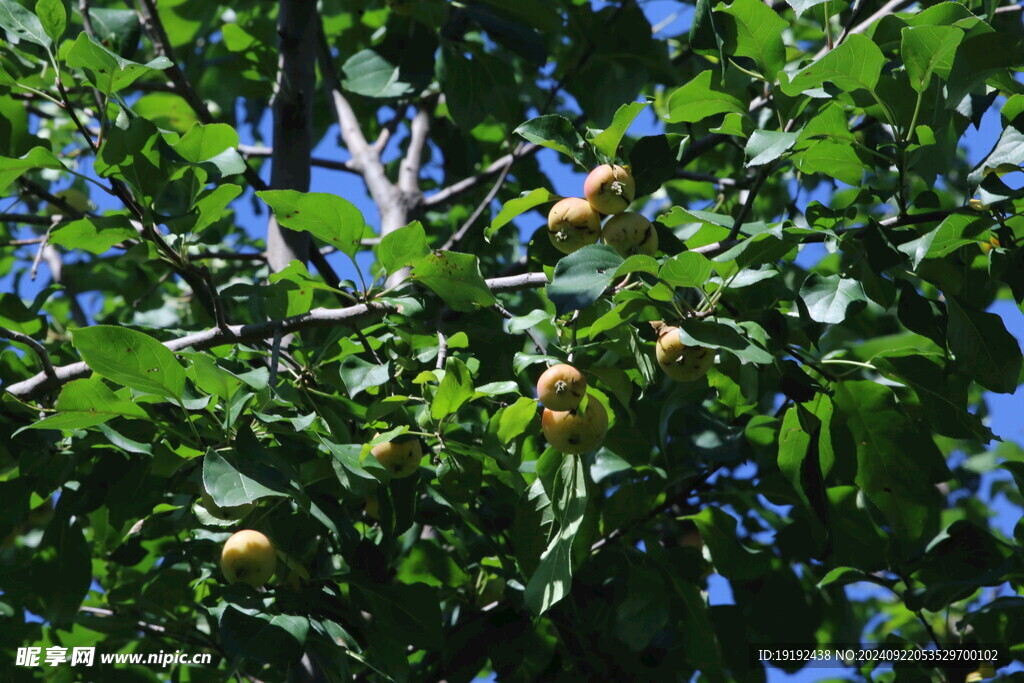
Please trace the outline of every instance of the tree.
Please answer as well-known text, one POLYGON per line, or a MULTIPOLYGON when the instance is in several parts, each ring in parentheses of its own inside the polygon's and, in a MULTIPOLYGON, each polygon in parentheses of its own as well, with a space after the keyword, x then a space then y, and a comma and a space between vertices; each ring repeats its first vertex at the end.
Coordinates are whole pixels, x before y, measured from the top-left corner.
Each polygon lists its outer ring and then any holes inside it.
MULTIPOLYGON (((173 680, 467 680, 491 671, 501 680, 765 680, 755 648, 864 642, 914 646, 1000 645, 997 667, 1023 656, 1024 527, 1008 535, 990 521, 989 483, 1019 506, 1024 478, 1024 450, 991 431, 986 406, 1021 385, 1021 349, 1003 321, 1024 301, 1024 197, 1010 175, 1024 160, 1021 7, 977 0, 921 5, 902 0, 676 3, 693 27, 632 2, 379 0, 254 2, 0 0, 0 185, 4 190, 0 376, 4 384, 0 450, 0 648, 13 662, 19 648, 96 647, 98 653, 209 652, 212 664, 173 663, 173 680), (549 239, 545 218, 563 181, 582 197, 584 175, 602 164, 628 165, 636 186, 632 208, 654 221, 656 256, 591 243, 564 255, 549 239), (608 429, 599 447, 575 456, 548 446, 534 389, 539 374, 555 363, 572 364, 587 380, 580 424, 608 429), (276 575, 265 588, 227 580, 219 570, 223 542, 244 528, 267 536, 277 555, 276 575), (997 129, 992 149, 976 166, 966 162, 963 139, 984 120, 997 129), (377 453, 424 454, 414 476, 396 478, 370 451, 377 453), (667 377, 658 363, 714 357, 707 375, 667 377), (708 599, 708 581, 731 588, 731 605, 708 599)), ((963 663, 906 662, 899 679, 964 680, 963 663)), ((4 681, 33 678, 38 668, 5 665, 4 681)), ((153 666, 121 664, 153 679, 153 666)))

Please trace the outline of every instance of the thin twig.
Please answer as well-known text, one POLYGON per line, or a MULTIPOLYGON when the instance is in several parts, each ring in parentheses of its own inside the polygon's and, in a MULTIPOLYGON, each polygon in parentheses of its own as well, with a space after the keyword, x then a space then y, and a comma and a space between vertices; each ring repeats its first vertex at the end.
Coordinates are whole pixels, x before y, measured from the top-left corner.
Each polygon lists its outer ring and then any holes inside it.
MULTIPOLYGON (((313 157, 310 161, 311 165, 315 167, 341 171, 353 174, 359 174, 359 172, 354 164, 350 161, 339 161, 328 159, 313 157)), ((243 158, 269 158, 273 156, 273 147, 256 146, 239 144, 237 150, 243 158)))
POLYGON ((89 36, 97 36, 91 20, 90 11, 90 4, 89 0, 79 0, 79 11, 83 22, 83 26, 89 36))
POLYGON ((405 106, 395 107, 394 114, 389 121, 383 125, 377 139, 373 144, 373 149, 378 156, 382 155, 388 143, 402 121, 405 115, 405 106))
POLYGON ((624 535, 629 531, 648 522, 669 509, 684 502, 689 497, 701 489, 712 476, 721 469, 723 465, 717 465, 698 475, 679 495, 670 497, 665 502, 650 510, 646 514, 623 526, 615 528, 605 536, 591 545, 591 554, 609 543, 624 535))
POLYGON ((82 218, 88 214, 72 206, 63 198, 53 194, 33 181, 23 177, 18 179, 18 183, 22 190, 39 198, 58 208, 63 216, 76 219, 82 218))
POLYGON ((47 247, 50 234, 50 230, 47 230, 39 244, 37 251, 30 270, 30 280, 34 281, 36 278, 39 265, 43 257, 43 253, 47 247))
POLYGON ((447 339, 439 329, 437 332, 438 343, 439 347, 437 360, 435 366, 436 369, 443 369, 446 361, 448 349, 447 339))
MULTIPOLYGON (((52 225, 52 221, 50 217, 25 214, 0 213, 0 223, 18 223, 28 225, 33 225, 48 226, 52 225)), ((18 246, 35 243, 44 239, 40 237, 29 240, 18 240, 8 243, 13 245, 15 241, 20 243, 18 246)))
POLYGON ((493 162, 479 174, 461 180, 433 194, 423 198, 421 205, 426 208, 433 208, 445 204, 474 189, 490 178, 504 171, 504 169, 515 161, 538 152, 542 147, 531 142, 518 148, 515 152, 503 156, 493 162))
MULTIPOLYGON (((530 327, 523 330, 529 337, 536 348, 538 352, 544 352, 545 348, 534 334, 530 327)), ((491 307, 496 311, 504 318, 510 320, 515 317, 513 314, 499 304, 496 303, 491 307)))
POLYGON ((39 359, 44 369, 44 376, 52 381, 57 381, 57 375, 54 367, 46 349, 37 341, 31 337, 22 333, 14 331, 4 327, 0 327, 0 337, 4 337, 24 344, 30 347, 33 352, 39 359))
POLYGON ((473 212, 456 232, 452 234, 440 249, 442 251, 447 251, 458 245, 489 205, 494 200, 508 176, 514 163, 516 158, 513 153, 511 160, 505 165, 491 189, 486 196, 477 206, 473 212))
POLYGON ((675 173, 677 178, 699 182, 704 182, 716 185, 720 187, 738 187, 741 185, 735 179, 729 178, 722 178, 709 174, 700 173, 680 170, 675 173))
POLYGON ((728 241, 735 240, 739 234, 741 227, 750 213, 757 195, 771 171, 773 164, 767 164, 756 176, 753 184, 749 190, 745 201, 735 219, 732 227, 726 239, 728 241))

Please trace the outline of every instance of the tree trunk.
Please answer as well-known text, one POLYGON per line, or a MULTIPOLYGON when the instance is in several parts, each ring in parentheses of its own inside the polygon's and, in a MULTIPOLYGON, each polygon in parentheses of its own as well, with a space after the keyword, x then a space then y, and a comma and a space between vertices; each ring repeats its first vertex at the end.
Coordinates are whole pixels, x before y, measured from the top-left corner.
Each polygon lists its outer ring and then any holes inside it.
MULTIPOLYGON (((305 0, 280 0, 278 28, 279 44, 279 70, 273 106, 273 147, 271 188, 309 191, 312 147, 312 108, 316 85, 315 59, 316 33, 316 3, 305 0)), ((268 225, 267 244, 268 263, 273 271, 282 271, 292 260, 307 261, 310 247, 309 235, 282 228, 272 216, 268 225)))

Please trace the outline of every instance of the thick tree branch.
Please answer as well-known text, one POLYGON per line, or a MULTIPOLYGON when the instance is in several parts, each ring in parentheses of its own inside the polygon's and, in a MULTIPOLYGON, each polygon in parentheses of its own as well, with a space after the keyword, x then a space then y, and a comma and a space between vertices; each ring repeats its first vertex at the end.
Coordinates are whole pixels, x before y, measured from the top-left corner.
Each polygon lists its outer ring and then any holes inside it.
MULTIPOLYGON (((338 325, 348 325, 361 320, 390 312, 400 312, 391 305, 380 302, 370 302, 339 309, 316 308, 305 314, 280 320, 274 320, 248 325, 232 325, 227 331, 212 328, 163 343, 174 351, 190 347, 202 350, 229 343, 249 343, 271 338, 276 334, 286 334, 314 328, 338 325)), ((34 399, 46 390, 76 378, 87 376, 90 370, 83 362, 55 368, 57 381, 50 381, 44 372, 6 388, 8 392, 24 401, 34 399)), ((485 280, 488 287, 493 293, 513 292, 547 285, 549 282, 544 272, 529 272, 485 280)), ((942 210, 907 216, 897 216, 878 222, 882 227, 894 227, 938 221, 965 209, 959 208, 948 210, 942 210)), ((723 253, 740 241, 718 242, 695 248, 690 251, 709 255, 723 253)), ((824 233, 806 235, 800 242, 809 243, 824 241, 828 235, 824 233)), ((841 232, 860 230, 867 226, 857 226, 841 232)))
MULTIPOLYGON (((191 347, 196 350, 203 350, 230 343, 251 343, 271 338, 276 334, 286 334, 308 329, 351 323, 373 315, 379 315, 396 309, 385 304, 371 303, 336 309, 317 308, 305 314, 281 320, 273 320, 247 325, 231 325, 228 334, 218 328, 211 328, 168 341, 163 344, 173 352, 191 347)), ((6 392, 23 399, 33 399, 44 391, 74 379, 88 376, 92 371, 83 363, 75 363, 55 368, 56 381, 50 381, 43 372, 27 380, 8 386, 6 392)))
POLYGON ((408 213, 411 207, 410 196, 387 178, 386 169, 375 146, 368 143, 353 109, 342 91, 328 43, 321 24, 319 28, 316 42, 321 74, 333 104, 341 138, 351 157, 351 164, 362 175, 368 191, 378 210, 381 218, 380 235, 384 236, 407 224, 408 213))

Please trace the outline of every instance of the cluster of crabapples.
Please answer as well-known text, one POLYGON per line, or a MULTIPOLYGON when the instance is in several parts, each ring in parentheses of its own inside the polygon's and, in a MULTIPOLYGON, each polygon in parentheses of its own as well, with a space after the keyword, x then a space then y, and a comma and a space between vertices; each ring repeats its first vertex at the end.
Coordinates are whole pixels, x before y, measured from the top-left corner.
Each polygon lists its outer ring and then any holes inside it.
POLYGON ((542 431, 547 441, 560 452, 571 454, 583 454, 596 448, 603 442, 608 426, 608 417, 606 409, 598 400, 588 397, 585 405, 581 409, 581 404, 586 396, 587 384, 585 377, 577 368, 567 364, 558 364, 547 369, 539 378, 537 384, 538 399, 544 407, 542 415, 542 431))
POLYGON ((657 233, 652 223, 640 213, 626 211, 635 197, 635 181, 629 169, 618 165, 607 164, 596 167, 584 181, 584 198, 570 197, 557 201, 548 214, 548 235, 556 249, 568 255, 582 247, 596 243, 600 239, 624 257, 639 254, 653 256, 659 247, 657 233), (610 216, 602 227, 602 215, 610 216))

